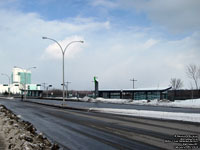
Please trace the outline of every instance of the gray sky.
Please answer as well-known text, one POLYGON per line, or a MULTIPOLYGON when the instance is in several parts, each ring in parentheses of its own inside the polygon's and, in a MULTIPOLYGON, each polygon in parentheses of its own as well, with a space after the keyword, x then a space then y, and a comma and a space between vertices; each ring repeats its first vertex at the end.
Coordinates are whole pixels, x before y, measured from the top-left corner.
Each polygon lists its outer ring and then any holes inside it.
MULTIPOLYGON (((25 68, 36 66, 37 69, 32 70, 32 81, 35 83, 47 82, 57 88, 61 88, 62 76, 62 65, 61 52, 58 46, 50 40, 42 40, 42 36, 46 36, 58 40, 64 48, 71 40, 84 40, 84 44, 77 43, 70 46, 66 51, 65 60, 66 80, 71 81, 70 89, 83 90, 88 90, 93 89, 93 76, 97 76, 100 83, 100 88, 132 88, 131 77, 137 79, 135 86, 139 88, 144 87, 161 87, 169 85, 170 78, 174 77, 183 79, 185 88, 190 88, 190 80, 186 77, 185 70, 186 65, 191 64, 195 64, 200 65, 200 41, 200 8, 200 0, 167 0, 163 1, 157 0, 59 0, 59 4, 56 0, 39 0, 35 1, 29 0, 1 0, 0 3, 0 58, 1 73, 11 74, 13 66, 19 66, 25 68)), ((7 83, 7 78, 4 76, 0 76, 0 83, 7 83)))

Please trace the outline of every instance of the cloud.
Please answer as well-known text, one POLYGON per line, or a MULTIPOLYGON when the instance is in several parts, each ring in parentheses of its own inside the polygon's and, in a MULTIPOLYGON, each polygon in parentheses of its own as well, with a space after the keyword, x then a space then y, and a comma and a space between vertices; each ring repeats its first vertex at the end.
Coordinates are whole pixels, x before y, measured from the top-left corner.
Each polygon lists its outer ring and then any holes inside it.
POLYGON ((118 4, 114 1, 108 0, 92 0, 91 3, 93 6, 101 6, 109 8, 116 8, 118 4))
MULTIPOLYGON (((58 44, 54 42, 54 43, 50 45, 46 48, 44 53, 42 57, 44 60, 44 58, 47 59, 45 58, 61 59, 62 57, 62 52, 58 44)), ((83 49, 81 44, 77 42, 77 43, 70 44, 68 48, 66 50, 65 54, 65 58, 74 58, 75 56, 76 55, 82 51, 83 49)), ((64 40, 60 41, 57 42, 61 45, 61 46, 63 50, 64 50, 67 45, 71 42, 74 41, 84 41, 84 38, 80 36, 73 36, 71 37, 65 38, 64 40)))
POLYGON ((143 46, 145 48, 143 49, 148 49, 155 45, 157 42, 158 44, 158 40, 152 39, 150 39, 146 41, 143 46))
MULTIPOLYGON (((179 40, 168 40, 160 38, 151 37, 151 35, 143 32, 143 36, 137 36, 137 32, 134 33, 124 34, 120 34, 112 39, 113 41, 108 41, 109 43, 108 45, 113 45, 112 47, 104 45, 104 49, 107 49, 106 54, 97 54, 100 56, 96 60, 96 65, 100 71, 97 71, 96 75, 99 77, 100 84, 100 88, 108 88, 112 85, 112 88, 131 88, 130 78, 135 78, 139 81, 136 84, 137 87, 148 87, 167 86, 169 85, 170 78, 175 77, 181 78, 186 83, 188 82, 188 79, 185 73, 185 66, 191 63, 199 64, 200 51, 199 50, 200 45, 199 41, 200 35, 197 31, 191 35, 179 40), (126 37, 128 37, 132 42, 128 41, 126 37), (116 41, 116 45, 110 43, 116 41), (105 58, 102 61, 101 58, 105 58), (148 48, 148 50, 145 49, 148 48)), ((188 88, 186 84, 185 83, 185 88, 188 88)))
MULTIPOLYGON (((13 66, 19 66, 25 68, 32 66, 37 66, 37 69, 33 73, 33 82, 39 83, 46 82, 51 83, 58 87, 61 85, 57 81, 60 77, 59 69, 60 65, 55 59, 59 58, 60 52, 58 46, 57 48, 54 42, 42 40, 42 36, 47 36, 59 40, 63 46, 70 40, 86 40, 84 44, 74 44, 70 46, 66 53, 65 57, 72 59, 81 55, 85 47, 91 41, 87 41, 89 34, 91 39, 95 39, 97 34, 102 32, 103 33, 108 30, 110 30, 110 25, 109 21, 97 21, 93 18, 89 18, 77 17, 73 19, 69 18, 65 20, 55 20, 51 21, 45 20, 37 13, 24 13, 18 10, 14 9, 8 9, 0 8, 0 16, 1 20, 0 25, 0 38, 1 42, 0 49, 0 57, 1 69, 3 73, 10 74, 13 66), (57 68, 56 73, 52 73, 52 68, 57 68), (50 57, 51 59, 45 59, 50 57), (54 61, 50 60, 54 59, 54 61)), ((0 78, 0 83, 3 82, 0 78)))
MULTIPOLYGON (((186 17, 185 21, 179 16, 186 16, 180 13, 182 9, 177 6, 177 1, 173 2, 174 6, 167 5, 168 0, 164 3, 166 7, 158 1, 151 0, 147 1, 128 1, 119 1, 95 1, 97 6, 116 9, 120 7, 120 9, 128 9, 127 13, 131 14, 132 9, 138 9, 138 13, 145 12, 154 24, 158 24, 163 26, 173 32, 190 31, 193 33, 177 38, 171 38, 163 37, 163 33, 152 25, 143 28, 142 26, 133 26, 129 24, 121 26, 116 20, 112 20, 92 17, 82 17, 79 15, 74 18, 68 18, 60 20, 46 20, 38 13, 24 13, 18 10, 12 9, 0 9, 0 16, 1 20, 0 25, 0 39, 1 43, 0 48, 0 60, 2 73, 9 73, 14 65, 22 67, 37 66, 33 73, 33 80, 37 83, 46 82, 59 89, 62 78, 61 58, 61 52, 58 46, 52 41, 46 40, 42 40, 41 36, 46 36, 58 40, 64 48, 71 40, 85 40, 84 44, 77 43, 70 46, 66 53, 66 80, 71 81, 70 88, 77 89, 94 89, 91 80, 94 75, 99 76, 100 88, 132 88, 131 78, 137 79, 136 87, 154 87, 158 85, 163 86, 167 86, 171 77, 177 77, 187 81, 184 66, 192 63, 199 64, 200 53, 199 49, 200 45, 200 36, 199 27, 196 26, 193 19, 195 18, 199 26, 198 19, 192 9, 190 18, 186 17), (107 7, 105 2, 119 2, 113 6, 108 4, 107 7), (157 6, 157 2, 164 11, 157 6), (175 21, 170 21, 173 17, 175 21), (189 18, 193 21, 188 22, 189 18), (170 11, 170 7, 174 8, 170 11)), ((188 1, 188 7, 194 7, 189 5, 190 1, 188 1)), ((189 8, 185 8, 185 10, 190 10, 189 8)), ((182 6, 186 7, 186 3, 182 6)), ((186 11, 186 14, 190 13, 186 11)))
POLYGON ((133 0, 129 0, 123 1, 125 0, 120 0, 115 2, 119 3, 118 4, 118 8, 124 9, 128 9, 130 11, 134 10, 133 11, 137 10, 138 13, 142 13, 144 12, 152 22, 155 25, 159 25, 168 29, 171 33, 175 33, 177 34, 191 32, 195 31, 200 29, 200 16, 199 18, 200 11, 199 6, 200 8, 200 1, 198 0, 167 0, 163 1, 155 0, 137 0, 131 1, 133 0))

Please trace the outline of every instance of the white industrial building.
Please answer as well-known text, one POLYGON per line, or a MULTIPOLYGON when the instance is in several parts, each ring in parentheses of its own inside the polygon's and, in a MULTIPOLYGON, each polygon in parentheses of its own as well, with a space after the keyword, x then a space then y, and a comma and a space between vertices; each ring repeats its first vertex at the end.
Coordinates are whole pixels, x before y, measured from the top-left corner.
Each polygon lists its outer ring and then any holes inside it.
POLYGON ((2 84, 0 84, 0 92, 1 94, 5 93, 9 93, 9 91, 13 94, 21 94, 22 91, 27 90, 40 90, 40 85, 34 84, 31 83, 31 71, 29 70, 24 69, 16 67, 14 67, 12 71, 12 72, 11 76, 10 76, 6 74, 1 74, 7 76, 8 79, 4 81, 8 81, 2 84))

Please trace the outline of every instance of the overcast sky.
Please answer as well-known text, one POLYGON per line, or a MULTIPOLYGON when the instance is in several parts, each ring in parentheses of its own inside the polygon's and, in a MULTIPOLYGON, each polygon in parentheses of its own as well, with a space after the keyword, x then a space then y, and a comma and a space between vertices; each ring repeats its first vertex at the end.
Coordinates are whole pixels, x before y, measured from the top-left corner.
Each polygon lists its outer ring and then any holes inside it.
MULTIPOLYGON (((132 88, 132 82, 129 80, 134 77, 137 81, 134 86, 138 88, 147 87, 165 87, 169 85, 170 78, 181 78, 184 82, 185 89, 190 87, 190 80, 186 77, 185 68, 187 64, 196 64, 200 65, 200 0, 95 0, 0 0, 0 63, 1 73, 11 74, 13 66, 19 66, 25 68, 36 66, 37 69, 32 70, 32 79, 33 83, 40 83, 45 82, 51 84, 57 88, 61 88, 62 76, 62 62, 61 51, 57 45, 52 41, 48 40, 43 40, 41 36, 45 36, 58 40, 64 48, 70 41, 77 40, 84 40, 84 44, 79 43, 75 43, 67 49, 65 57, 65 76, 66 80, 72 82, 68 89, 81 90, 89 90, 93 89, 93 76, 97 76, 100 83, 100 88, 110 88, 115 89, 132 88)), ((0 76, 0 83, 7 83, 7 78, 4 76, 0 76)))

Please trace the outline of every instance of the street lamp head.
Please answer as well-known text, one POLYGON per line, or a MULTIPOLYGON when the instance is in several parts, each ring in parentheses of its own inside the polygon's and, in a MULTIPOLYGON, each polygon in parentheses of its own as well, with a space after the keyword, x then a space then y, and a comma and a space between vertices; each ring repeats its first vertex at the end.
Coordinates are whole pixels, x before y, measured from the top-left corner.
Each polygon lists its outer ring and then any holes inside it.
POLYGON ((47 37, 42 37, 42 39, 47 39, 47 37))
POLYGON ((84 41, 79 41, 82 43, 84 43, 84 41))

